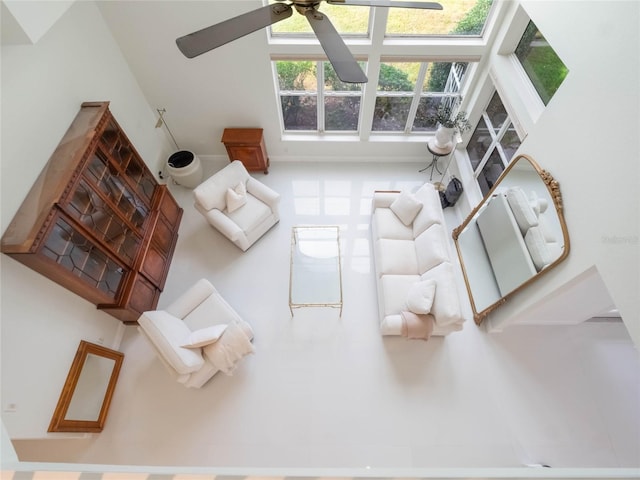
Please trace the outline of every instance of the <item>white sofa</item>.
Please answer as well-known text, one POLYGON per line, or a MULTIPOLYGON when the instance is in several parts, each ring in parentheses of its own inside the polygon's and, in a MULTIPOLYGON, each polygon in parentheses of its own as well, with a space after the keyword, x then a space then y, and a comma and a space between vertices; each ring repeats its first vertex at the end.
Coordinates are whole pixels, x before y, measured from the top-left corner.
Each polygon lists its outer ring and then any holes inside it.
POLYGON ((239 248, 245 251, 279 221, 279 214, 278 210, 280 195, 261 182, 250 176, 243 164, 239 161, 235 160, 199 185, 194 190, 195 207, 205 218, 210 225, 219 231, 239 248))
POLYGON ((426 183, 414 193, 381 191, 374 192, 372 218, 372 236, 379 308, 380 326, 382 335, 402 335, 411 338, 423 338, 407 332, 407 320, 418 316, 421 322, 429 324, 424 339, 432 335, 443 336, 462 329, 464 323, 451 256, 451 250, 438 191, 430 183, 426 183))
POLYGON ((142 333, 154 348, 157 355, 167 369, 177 381, 187 387, 199 388, 219 371, 230 375, 243 357, 253 352, 251 341, 253 337, 253 330, 224 299, 207 279, 201 279, 165 309, 144 312, 138 320, 138 331, 142 333))

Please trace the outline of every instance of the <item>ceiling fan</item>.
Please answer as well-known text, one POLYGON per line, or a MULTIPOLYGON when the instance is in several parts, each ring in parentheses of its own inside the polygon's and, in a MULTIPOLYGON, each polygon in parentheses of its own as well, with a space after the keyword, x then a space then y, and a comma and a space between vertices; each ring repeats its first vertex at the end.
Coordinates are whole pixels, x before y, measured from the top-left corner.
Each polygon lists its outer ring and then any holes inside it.
POLYGON ((289 3, 284 3, 285 0, 276 0, 280 2, 268 5, 181 37, 176 40, 177 46, 184 55, 189 58, 195 57, 253 32, 283 20, 291 16, 295 7, 296 11, 306 17, 340 80, 346 83, 366 83, 368 79, 347 47, 328 17, 317 10, 322 1, 335 5, 379 7, 394 7, 442 10, 440 3, 430 2, 381 0, 293 0, 289 3))

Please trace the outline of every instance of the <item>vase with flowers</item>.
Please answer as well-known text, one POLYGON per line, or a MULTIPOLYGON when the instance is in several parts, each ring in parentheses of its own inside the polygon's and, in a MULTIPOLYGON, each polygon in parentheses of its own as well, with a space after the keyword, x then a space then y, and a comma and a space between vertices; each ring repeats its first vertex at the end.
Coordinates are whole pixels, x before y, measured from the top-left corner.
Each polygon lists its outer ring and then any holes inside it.
POLYGON ((455 132, 463 133, 471 128, 471 124, 468 122, 466 111, 457 111, 455 114, 453 107, 449 105, 445 105, 441 104, 438 108, 435 114, 430 117, 431 121, 438 125, 435 135, 435 145, 439 148, 446 149, 452 146, 452 139, 455 132))

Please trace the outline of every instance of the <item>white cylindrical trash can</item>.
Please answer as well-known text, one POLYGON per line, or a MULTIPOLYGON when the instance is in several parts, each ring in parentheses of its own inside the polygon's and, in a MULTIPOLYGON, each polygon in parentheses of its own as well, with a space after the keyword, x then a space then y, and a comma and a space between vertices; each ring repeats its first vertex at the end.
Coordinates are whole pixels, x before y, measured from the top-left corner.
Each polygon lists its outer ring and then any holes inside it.
POLYGON ((196 188, 202 181, 202 166, 199 158, 193 152, 182 150, 171 155, 167 161, 167 171, 169 176, 171 176, 175 183, 190 188, 196 188))

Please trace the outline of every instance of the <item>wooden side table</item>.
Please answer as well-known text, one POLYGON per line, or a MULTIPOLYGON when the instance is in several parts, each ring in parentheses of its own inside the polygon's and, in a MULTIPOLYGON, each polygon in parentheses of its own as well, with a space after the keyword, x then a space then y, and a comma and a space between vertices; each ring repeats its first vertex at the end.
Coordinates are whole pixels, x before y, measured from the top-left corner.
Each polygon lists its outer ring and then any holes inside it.
POLYGON ((225 128, 221 141, 224 143, 228 153, 230 161, 240 160, 248 171, 262 171, 268 175, 269 161, 264 141, 263 129, 259 128, 225 128))

